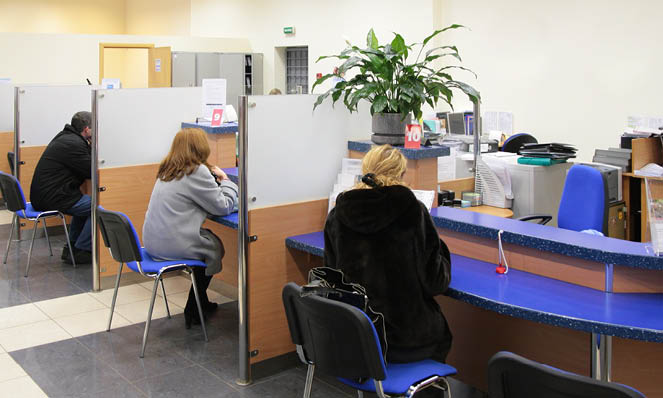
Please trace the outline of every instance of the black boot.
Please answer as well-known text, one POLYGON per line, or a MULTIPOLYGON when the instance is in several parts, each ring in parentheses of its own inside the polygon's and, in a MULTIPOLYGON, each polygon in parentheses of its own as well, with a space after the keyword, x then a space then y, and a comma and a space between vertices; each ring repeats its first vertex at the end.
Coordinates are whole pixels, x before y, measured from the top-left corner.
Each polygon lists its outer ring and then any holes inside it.
MULTIPOLYGON (((206 315, 215 311, 218 305, 209 301, 207 294, 207 289, 213 277, 205 275, 205 269, 201 267, 193 267, 193 273, 204 315, 206 320, 206 315)), ((190 289, 187 302, 184 309, 185 321, 185 326, 188 330, 192 324, 201 324, 194 293, 193 286, 190 289)))

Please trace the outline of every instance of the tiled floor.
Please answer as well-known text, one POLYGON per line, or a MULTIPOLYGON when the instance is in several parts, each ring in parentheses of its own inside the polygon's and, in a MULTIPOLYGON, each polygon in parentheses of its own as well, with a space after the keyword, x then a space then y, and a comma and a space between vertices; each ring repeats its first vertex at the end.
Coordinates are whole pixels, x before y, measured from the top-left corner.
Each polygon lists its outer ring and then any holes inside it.
MULTIPOLYGON (((245 387, 236 384, 238 364, 238 315, 236 303, 212 291, 208 292, 210 299, 222 304, 208 321, 209 342, 205 342, 199 325, 185 330, 182 314, 191 280, 183 277, 169 278, 165 283, 172 319, 166 318, 165 304, 159 289, 144 360, 138 357, 153 282, 120 287, 111 332, 105 331, 113 290, 91 293, 91 266, 82 266, 75 269, 59 260, 63 236, 51 236, 55 256, 49 256, 45 239, 36 239, 29 278, 23 276, 29 242, 13 242, 6 266, 0 263, 0 397, 242 397, 246 398, 297 397, 302 395, 306 372, 302 365, 264 377, 245 387)), ((332 378, 318 374, 312 392, 315 398, 356 397, 355 393, 332 378)), ((451 380, 454 397, 484 398, 483 394, 459 382, 451 380)), ((0 246, 5 245, 9 230, 9 225, 0 225, 0 246)), ((4 216, 0 210, 0 224, 4 216)))

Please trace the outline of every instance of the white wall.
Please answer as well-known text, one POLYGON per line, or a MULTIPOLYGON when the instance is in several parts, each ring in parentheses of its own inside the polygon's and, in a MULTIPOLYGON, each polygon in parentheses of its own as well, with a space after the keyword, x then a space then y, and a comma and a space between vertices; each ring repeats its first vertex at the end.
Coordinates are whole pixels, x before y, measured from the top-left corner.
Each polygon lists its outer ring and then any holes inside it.
POLYGON ((454 32, 448 41, 459 46, 465 65, 473 69, 479 77, 475 84, 482 94, 482 109, 508 110, 514 112, 514 125, 517 131, 529 131, 542 142, 558 141, 575 144, 580 148, 579 159, 590 160, 595 149, 617 146, 627 115, 663 115, 661 67, 663 63, 661 49, 660 17, 663 13, 663 2, 652 0, 636 0, 629 2, 602 0, 562 0, 551 2, 512 0, 442 0, 440 24, 460 23, 471 27, 471 31, 454 32))
POLYGON ((275 78, 275 47, 308 45, 309 51, 309 89, 314 83, 316 73, 331 73, 336 61, 315 62, 319 56, 340 52, 346 46, 345 39, 363 47, 368 30, 373 27, 381 42, 392 41, 394 31, 405 37, 406 42, 420 41, 433 31, 432 0, 411 0, 406 4, 398 0, 367 1, 339 0, 330 2, 291 0, 247 0, 242 2, 227 0, 191 0, 191 35, 199 36, 245 37, 249 39, 254 52, 264 53, 264 88, 266 93, 275 86, 284 89, 284 80, 275 78), (294 26, 297 34, 290 36, 283 35, 283 28, 287 26, 294 26))
POLYGON ((94 83, 98 83, 99 67, 99 43, 151 43, 157 46, 171 46, 172 51, 218 51, 237 52, 252 51, 248 39, 210 38, 175 36, 96 35, 50 34, 11 33, 0 33, 0 53, 5 55, 0 63, 0 77, 10 77, 14 84, 34 83, 53 84, 82 84, 87 77, 94 83))

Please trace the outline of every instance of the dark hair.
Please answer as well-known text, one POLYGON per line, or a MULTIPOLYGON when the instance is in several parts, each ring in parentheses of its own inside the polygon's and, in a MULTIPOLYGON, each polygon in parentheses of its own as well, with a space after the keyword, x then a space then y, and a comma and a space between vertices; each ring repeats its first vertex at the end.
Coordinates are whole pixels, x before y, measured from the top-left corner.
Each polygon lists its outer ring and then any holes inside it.
POLYGON ((92 116, 91 112, 85 111, 80 111, 75 114, 72 118, 71 122, 71 126, 75 129, 76 132, 81 133, 85 130, 86 127, 91 127, 92 120, 92 116))

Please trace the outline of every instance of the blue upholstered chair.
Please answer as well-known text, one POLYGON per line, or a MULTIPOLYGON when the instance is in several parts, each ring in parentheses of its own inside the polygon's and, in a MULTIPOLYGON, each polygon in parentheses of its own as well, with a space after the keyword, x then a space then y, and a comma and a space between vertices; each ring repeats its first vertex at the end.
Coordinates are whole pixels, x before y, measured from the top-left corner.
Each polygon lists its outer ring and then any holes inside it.
POLYGON ((123 267, 125 263, 131 270, 154 280, 150 304, 148 311, 140 355, 143 359, 158 286, 160 282, 168 316, 170 319, 170 314, 162 275, 168 272, 184 270, 190 275, 197 306, 205 339, 208 340, 204 318, 197 287, 195 283, 192 267, 206 267, 205 263, 199 260, 184 260, 162 261, 154 260, 150 254, 141 246, 140 241, 134 227, 128 217, 121 213, 98 208, 97 212, 100 229, 105 246, 109 248, 112 256, 119 264, 115 287, 110 310, 107 331, 111 330, 111 324, 123 267))
MULTIPOLYGON (((29 271, 33 246, 38 225, 42 222, 45 236, 48 243, 49 250, 51 257, 53 254, 47 230, 45 219, 55 217, 59 217, 62 221, 63 226, 67 242, 69 242, 69 237, 65 217, 62 213, 56 210, 42 211, 35 210, 29 202, 26 202, 22 188, 19 181, 13 176, 0 171, 0 189, 8 209, 14 213, 12 220, 11 228, 3 263, 6 264, 10 247, 12 241, 14 230, 19 218, 34 222, 33 227, 32 237, 29 249, 28 258, 24 276, 27 277, 29 271)), ((71 246, 68 244, 73 266, 76 266, 71 246)))
MULTIPOLYGON (((558 210, 558 227, 575 231, 594 230, 607 235, 608 223, 608 203, 607 184, 603 175, 595 168, 584 165, 573 165, 568 171, 558 210)), ((548 215, 529 215, 518 219, 523 221, 539 220, 539 224, 545 224, 553 218, 548 215)))
POLYGON ((445 377, 457 373, 453 367, 433 360, 426 360, 410 363, 389 364, 384 361, 380 344, 376 330, 368 316, 361 310, 351 305, 314 295, 301 297, 302 288, 291 282, 284 287, 282 296, 292 341, 296 346, 300 360, 308 366, 308 370, 303 398, 310 397, 314 373, 315 369, 339 378, 341 382, 358 390, 359 397, 363 396, 363 391, 375 393, 381 398, 390 397, 412 397, 416 392, 429 387, 448 389, 445 377))
POLYGON ((572 373, 532 361, 509 352, 499 352, 490 359, 488 366, 488 391, 491 398, 529 398, 533 397, 550 398, 644 398, 643 394, 632 388, 621 384, 601 381, 572 373))
POLYGON ((510 136, 505 140, 500 151, 514 153, 518 153, 520 147, 524 144, 534 143, 538 143, 537 139, 531 135, 527 133, 519 133, 510 136))

